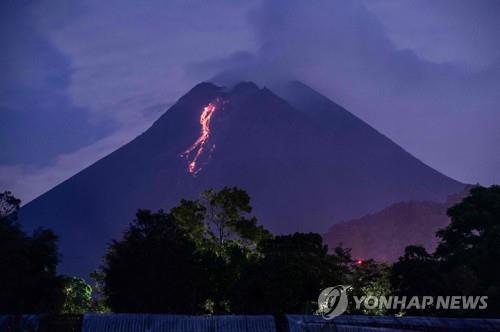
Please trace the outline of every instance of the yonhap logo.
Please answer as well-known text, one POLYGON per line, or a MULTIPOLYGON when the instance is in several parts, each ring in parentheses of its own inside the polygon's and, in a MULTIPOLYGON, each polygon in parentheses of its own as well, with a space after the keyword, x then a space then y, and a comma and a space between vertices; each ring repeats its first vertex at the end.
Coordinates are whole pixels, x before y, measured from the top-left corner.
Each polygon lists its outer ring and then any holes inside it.
MULTIPOLYGON (((428 308, 433 308, 436 310, 485 310, 488 306, 488 296, 409 296, 387 295, 375 296, 371 295, 357 296, 352 296, 355 311, 376 309, 400 311, 409 310, 424 310, 428 308)), ((347 310, 349 303, 348 290, 353 288, 348 285, 338 285, 333 287, 328 287, 321 292, 318 298, 318 311, 325 320, 330 320, 342 314, 347 310)))
POLYGON ((342 314, 345 312, 348 306, 348 301, 347 290, 351 289, 351 286, 345 285, 338 285, 334 287, 329 287, 323 290, 320 294, 318 298, 318 310, 322 315, 324 319, 329 320, 342 314))

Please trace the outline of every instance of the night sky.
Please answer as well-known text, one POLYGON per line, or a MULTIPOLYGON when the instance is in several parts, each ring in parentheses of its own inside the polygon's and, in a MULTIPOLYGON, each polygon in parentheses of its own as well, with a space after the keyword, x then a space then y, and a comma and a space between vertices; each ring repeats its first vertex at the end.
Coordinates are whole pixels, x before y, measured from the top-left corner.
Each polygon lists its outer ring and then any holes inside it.
POLYGON ((222 81, 250 79, 261 85, 270 85, 281 80, 300 79, 360 117, 427 164, 460 181, 487 185, 500 182, 500 1, 455 0, 333 1, 110 1, 39 1, 5 0, 0 3, 0 143, 0 190, 9 190, 27 202, 127 142, 146 129, 164 111, 196 83, 217 77, 222 81))

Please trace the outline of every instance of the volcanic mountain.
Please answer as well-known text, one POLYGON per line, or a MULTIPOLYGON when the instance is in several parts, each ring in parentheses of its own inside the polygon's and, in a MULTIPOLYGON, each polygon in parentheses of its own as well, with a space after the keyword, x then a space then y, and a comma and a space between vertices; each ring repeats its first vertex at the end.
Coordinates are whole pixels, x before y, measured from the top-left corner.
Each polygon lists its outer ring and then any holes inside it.
POLYGON ((261 224, 276 233, 303 231, 324 232, 335 222, 379 210, 393 203, 405 200, 445 201, 447 195, 461 190, 463 185, 423 164, 389 139, 335 103, 300 82, 286 84, 273 91, 245 81, 229 89, 201 82, 181 98, 144 133, 127 144, 21 208, 20 221, 29 229, 37 226, 50 227, 60 236, 60 246, 63 256, 62 271, 68 274, 84 276, 98 266, 111 238, 119 238, 126 225, 132 221, 137 208, 167 209, 178 203, 181 198, 197 198, 204 189, 237 186, 250 193, 255 214, 261 224))

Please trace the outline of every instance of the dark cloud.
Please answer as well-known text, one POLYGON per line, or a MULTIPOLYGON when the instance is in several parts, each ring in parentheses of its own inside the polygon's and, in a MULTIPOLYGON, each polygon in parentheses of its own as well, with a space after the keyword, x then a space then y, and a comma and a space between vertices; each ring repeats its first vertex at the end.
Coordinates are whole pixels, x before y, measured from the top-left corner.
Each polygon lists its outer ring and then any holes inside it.
POLYGON ((54 47, 47 38, 37 31, 33 3, 7 1, 2 3, 0 11, 0 39, 4 47, 0 55, 0 111, 2 118, 0 125, 0 141, 4 142, 0 151, 0 160, 2 164, 33 163, 44 164, 61 153, 66 153, 91 143, 102 136, 107 132, 104 127, 90 125, 88 114, 80 107, 75 106, 67 95, 71 74, 71 60, 54 47))
POLYGON ((440 63, 445 62, 452 62, 468 68, 475 69, 490 65, 498 60, 500 56, 500 44, 498 40, 498 33, 500 29, 500 21, 497 17, 500 13, 500 2, 495 0, 460 1, 450 0, 421 0, 417 1, 407 0, 386 0, 384 1, 365 1, 366 6, 380 18, 390 37, 400 49, 412 49, 420 56, 427 60, 440 63))

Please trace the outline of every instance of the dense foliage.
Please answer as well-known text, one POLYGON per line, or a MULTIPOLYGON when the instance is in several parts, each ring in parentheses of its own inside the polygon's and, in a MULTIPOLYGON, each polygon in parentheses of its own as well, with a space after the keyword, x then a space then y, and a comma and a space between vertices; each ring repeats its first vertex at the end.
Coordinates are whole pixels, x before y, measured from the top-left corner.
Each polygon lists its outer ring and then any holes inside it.
POLYGON ((93 310, 92 287, 82 279, 77 277, 64 277, 63 280, 63 286, 64 300, 62 309, 62 313, 67 314, 79 314, 87 312, 93 310))
POLYGON ((59 261, 56 236, 51 230, 38 229, 31 235, 25 234, 17 221, 17 213, 20 203, 10 192, 2 192, 0 196, 0 313, 20 313, 59 312, 63 299, 61 278, 56 275, 56 267, 59 261))
POLYGON ((329 286, 344 283, 346 275, 342 273, 341 264, 336 256, 328 255, 328 249, 323 243, 320 235, 311 233, 307 234, 296 233, 292 235, 275 236, 275 238, 264 240, 257 249, 260 255, 253 260, 247 263, 242 272, 232 297, 234 312, 243 313, 261 314, 268 313, 294 313, 313 312, 317 305, 317 298, 320 290, 329 286))
POLYGON ((156 312, 189 313, 228 311, 227 296, 235 279, 232 273, 238 273, 237 263, 246 259, 259 240, 271 235, 256 225, 255 219, 246 216, 251 210, 248 196, 244 191, 234 188, 225 188, 218 192, 207 190, 200 201, 183 200, 168 213, 161 211, 154 213, 144 210, 140 210, 121 241, 114 241, 109 248, 102 271, 104 276, 104 291, 109 305, 115 312, 156 312))
POLYGON ((435 311, 414 311, 409 314, 433 314, 448 315, 452 314, 474 316, 482 315, 489 316, 498 316, 500 312, 500 239, 500 186, 492 186, 488 188, 478 186, 471 189, 470 194, 457 204, 448 210, 448 215, 451 219, 451 223, 436 234, 441 239, 438 247, 434 253, 428 253, 423 247, 415 246, 407 247, 405 253, 393 267, 392 276, 393 287, 401 294, 406 295, 457 295, 488 296, 488 306, 486 310, 447 311, 443 312, 435 311))
POLYGON ((199 201, 182 201, 168 213, 162 212, 139 211, 136 219, 126 232, 122 240, 113 242, 109 248, 103 268, 105 288, 108 303, 112 310, 122 312, 220 313, 264 313, 311 312, 315 310, 317 297, 322 288, 346 281, 352 262, 347 252, 339 249, 336 253, 330 255, 319 234, 295 234, 274 237, 251 217, 250 197, 245 192, 236 188, 224 188, 219 191, 207 190, 199 201))
POLYGON ((391 266, 370 260, 359 262, 352 261, 348 250, 339 247, 329 252, 320 235, 299 233, 288 235, 273 236, 256 223, 256 219, 247 215, 251 212, 249 197, 245 192, 235 188, 225 188, 218 192, 211 190, 204 193, 200 201, 183 201, 168 213, 141 211, 123 239, 112 244, 106 257, 105 274, 106 293, 111 309, 120 311, 178 312, 183 313, 275 313, 314 313, 319 292, 326 287, 341 284, 352 285, 351 295, 362 296, 397 295, 401 296, 476 295, 489 295, 488 309, 480 312, 459 310, 439 312, 429 306, 426 310, 410 310, 399 312, 376 308, 371 310, 357 309, 350 303, 349 313, 375 314, 458 315, 494 315, 498 312, 499 284, 500 276, 496 263, 500 257, 500 194, 498 185, 487 188, 477 187, 460 203, 448 210, 452 222, 448 227, 438 232, 440 243, 435 253, 428 253, 422 246, 408 246, 399 261, 391 266))
POLYGON ((220 191, 208 190, 197 200, 183 200, 168 212, 140 210, 120 240, 111 242, 100 271, 92 275, 97 284, 93 288, 82 279, 57 275, 56 268, 59 261, 56 236, 52 231, 40 229, 28 236, 16 220, 20 202, 9 192, 0 193, 0 313, 40 313, 55 312, 77 314, 92 311, 101 311, 130 312, 199 314, 210 313, 263 314, 314 313, 317 308, 317 296, 323 288, 338 285, 351 285, 350 296, 420 296, 459 295, 488 296, 488 308, 484 310, 437 310, 430 306, 423 310, 406 310, 395 312, 385 309, 358 309, 350 302, 348 313, 377 315, 384 314, 482 316, 498 317, 500 304, 500 186, 483 187, 477 186, 461 202, 447 210, 452 223, 437 233, 440 241, 434 254, 417 245, 408 246, 397 262, 390 266, 371 260, 353 261, 349 249, 338 247, 329 251, 318 234, 302 233, 274 236, 257 223, 251 213, 250 196, 239 188, 224 188, 220 191))

